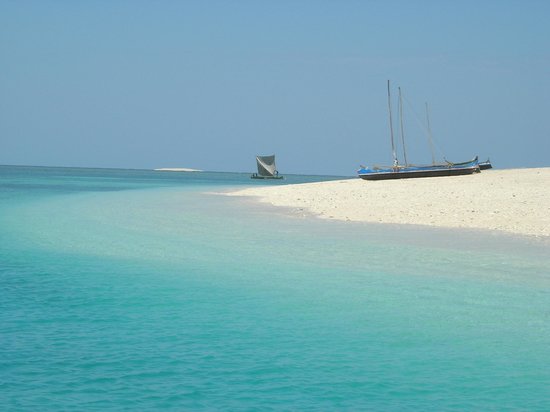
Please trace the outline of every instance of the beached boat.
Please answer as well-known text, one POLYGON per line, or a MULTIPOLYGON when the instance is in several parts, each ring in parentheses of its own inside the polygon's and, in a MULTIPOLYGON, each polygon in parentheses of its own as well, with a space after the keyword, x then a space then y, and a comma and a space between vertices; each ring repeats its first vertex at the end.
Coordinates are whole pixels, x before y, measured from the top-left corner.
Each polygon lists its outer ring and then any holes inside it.
POLYGON ((492 162, 491 164, 490 159, 487 159, 487 160, 483 162, 479 162, 479 166, 480 170, 482 170, 491 169, 492 167, 492 162))
POLYGON ((452 162, 446 159, 445 158, 445 163, 446 165, 455 166, 463 166, 471 164, 475 162, 477 162, 479 165, 478 157, 477 155, 474 159, 464 162, 452 162))
POLYGON ((412 178, 429 177, 452 176, 472 174, 480 171, 477 163, 472 163, 472 164, 460 166, 446 165, 408 166, 399 166, 384 168, 378 168, 376 167, 372 169, 364 168, 359 169, 357 173, 359 177, 365 180, 382 180, 393 179, 412 178))
POLYGON ((252 174, 251 178, 256 179, 283 179, 283 175, 279 175, 279 173, 276 168, 275 159, 275 155, 271 155, 267 156, 256 156, 257 168, 258 172, 252 174))
MULTIPOLYGON (((367 168, 363 166, 357 171, 359 178, 366 180, 378 180, 429 177, 448 176, 465 175, 475 173, 480 171, 477 155, 473 160, 459 163, 446 162, 437 164, 432 151, 432 157, 433 163, 430 165, 417 165, 409 164, 407 161, 403 128, 403 115, 401 91, 399 87, 399 109, 401 136, 405 165, 400 165, 397 155, 396 148, 394 139, 391 103, 390 82, 388 80, 388 100, 390 132, 393 160, 393 166, 367 168)), ((429 118, 428 120, 428 129, 431 143, 431 132, 429 128, 429 118)))

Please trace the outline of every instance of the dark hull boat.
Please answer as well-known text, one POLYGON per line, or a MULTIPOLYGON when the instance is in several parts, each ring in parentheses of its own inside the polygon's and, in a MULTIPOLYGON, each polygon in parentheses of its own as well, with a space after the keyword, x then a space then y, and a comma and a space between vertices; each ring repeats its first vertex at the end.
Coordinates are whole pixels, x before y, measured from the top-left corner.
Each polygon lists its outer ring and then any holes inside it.
MULTIPOLYGON (((466 175, 479 172, 480 168, 477 156, 473 159, 469 161, 458 163, 447 162, 436 164, 432 149, 432 164, 424 166, 412 165, 408 163, 405 148, 405 142, 403 128, 403 113, 401 91, 399 87, 399 109, 401 136, 405 165, 400 165, 396 151, 396 147, 394 139, 391 103, 390 85, 388 80, 388 102, 391 144, 393 156, 393 166, 389 167, 374 167, 371 169, 362 166, 357 172, 360 178, 366 180, 379 180, 432 177, 466 175)), ((429 119, 427 119, 430 142, 432 146, 431 135, 431 131, 429 125, 429 119)))
POLYGON ((469 165, 475 162, 478 162, 478 158, 477 155, 474 159, 464 162, 454 163, 456 162, 451 162, 445 159, 446 165, 451 166, 464 166, 469 165))
POLYGON ((480 171, 478 164, 474 164, 461 166, 449 166, 403 167, 395 167, 383 169, 365 169, 365 168, 358 170, 358 175, 361 179, 368 180, 379 180, 398 179, 413 178, 432 177, 449 176, 466 175, 476 173, 480 171))
POLYGON ((492 167, 492 165, 489 159, 485 160, 487 161, 481 162, 480 161, 479 166, 480 170, 484 170, 491 169, 492 167))
POLYGON ((258 172, 251 175, 251 179, 283 179, 283 175, 282 177, 276 169, 275 160, 275 155, 271 155, 267 156, 256 156, 257 166, 258 172))
POLYGON ((271 176, 263 176, 259 175, 256 173, 255 173, 251 175, 252 180, 253 179, 284 179, 284 176, 280 175, 282 176, 277 175, 271 176))

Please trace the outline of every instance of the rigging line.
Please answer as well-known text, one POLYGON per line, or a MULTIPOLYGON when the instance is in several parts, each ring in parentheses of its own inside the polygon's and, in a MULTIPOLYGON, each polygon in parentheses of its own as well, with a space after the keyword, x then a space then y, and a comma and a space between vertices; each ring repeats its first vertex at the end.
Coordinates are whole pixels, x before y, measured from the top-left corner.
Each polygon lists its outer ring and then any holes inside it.
POLYGON ((406 153, 405 141, 404 137, 403 118, 403 109, 402 96, 401 89, 402 88, 398 87, 399 95, 399 110, 400 124, 401 136, 403 152, 405 165, 409 165, 408 164, 406 153))
POLYGON ((435 164, 435 157, 433 141, 430 123, 429 117, 428 104, 429 103, 425 102, 426 112, 426 118, 427 122, 428 134, 429 141, 432 157, 432 164, 435 164))
POLYGON ((392 113, 391 108, 390 84, 390 83, 389 79, 387 83, 388 89, 388 98, 389 118, 391 139, 391 141, 393 160, 394 166, 398 166, 398 161, 395 148, 393 129, 392 113))
POLYGON ((410 102, 406 97, 403 97, 403 98, 413 113, 416 121, 427 134, 429 136, 432 138, 432 142, 434 146, 442 157, 445 158, 445 154, 441 148, 437 143, 433 137, 431 130, 431 128, 426 126, 426 125, 418 114, 415 110, 413 106, 410 102))

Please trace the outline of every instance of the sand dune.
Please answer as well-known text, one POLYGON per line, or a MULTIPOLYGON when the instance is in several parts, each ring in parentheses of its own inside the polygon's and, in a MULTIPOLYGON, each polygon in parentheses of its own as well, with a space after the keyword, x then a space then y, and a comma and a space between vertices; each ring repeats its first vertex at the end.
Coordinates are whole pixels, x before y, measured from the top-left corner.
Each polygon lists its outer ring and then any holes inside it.
POLYGON ((470 228, 495 230, 519 234, 545 237, 550 236, 550 167, 527 169, 488 170, 477 174, 464 176, 378 181, 366 181, 358 179, 268 187, 249 188, 230 193, 237 196, 257 196, 260 201, 290 208, 291 212, 309 213, 325 218, 352 221, 403 224, 414 224, 450 228, 470 228))

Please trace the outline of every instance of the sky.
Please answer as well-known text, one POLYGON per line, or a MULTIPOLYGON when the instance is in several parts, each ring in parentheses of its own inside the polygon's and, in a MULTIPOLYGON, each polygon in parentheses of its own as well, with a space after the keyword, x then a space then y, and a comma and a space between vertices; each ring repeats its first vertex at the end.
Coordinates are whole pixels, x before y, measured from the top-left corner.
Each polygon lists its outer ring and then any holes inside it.
POLYGON ((126 1, 0 0, 0 164, 148 169, 166 167, 182 167, 213 171, 255 172, 255 155, 276 154, 279 173, 353 176, 359 165, 387 164, 392 162, 388 114, 387 83, 390 79, 395 138, 401 141, 398 111, 398 86, 403 94, 403 128, 409 163, 431 163, 432 155, 426 132, 426 103, 438 160, 465 161, 477 155, 490 159, 496 168, 550 167, 550 1, 540 0, 438 0, 340 0, 126 1))

